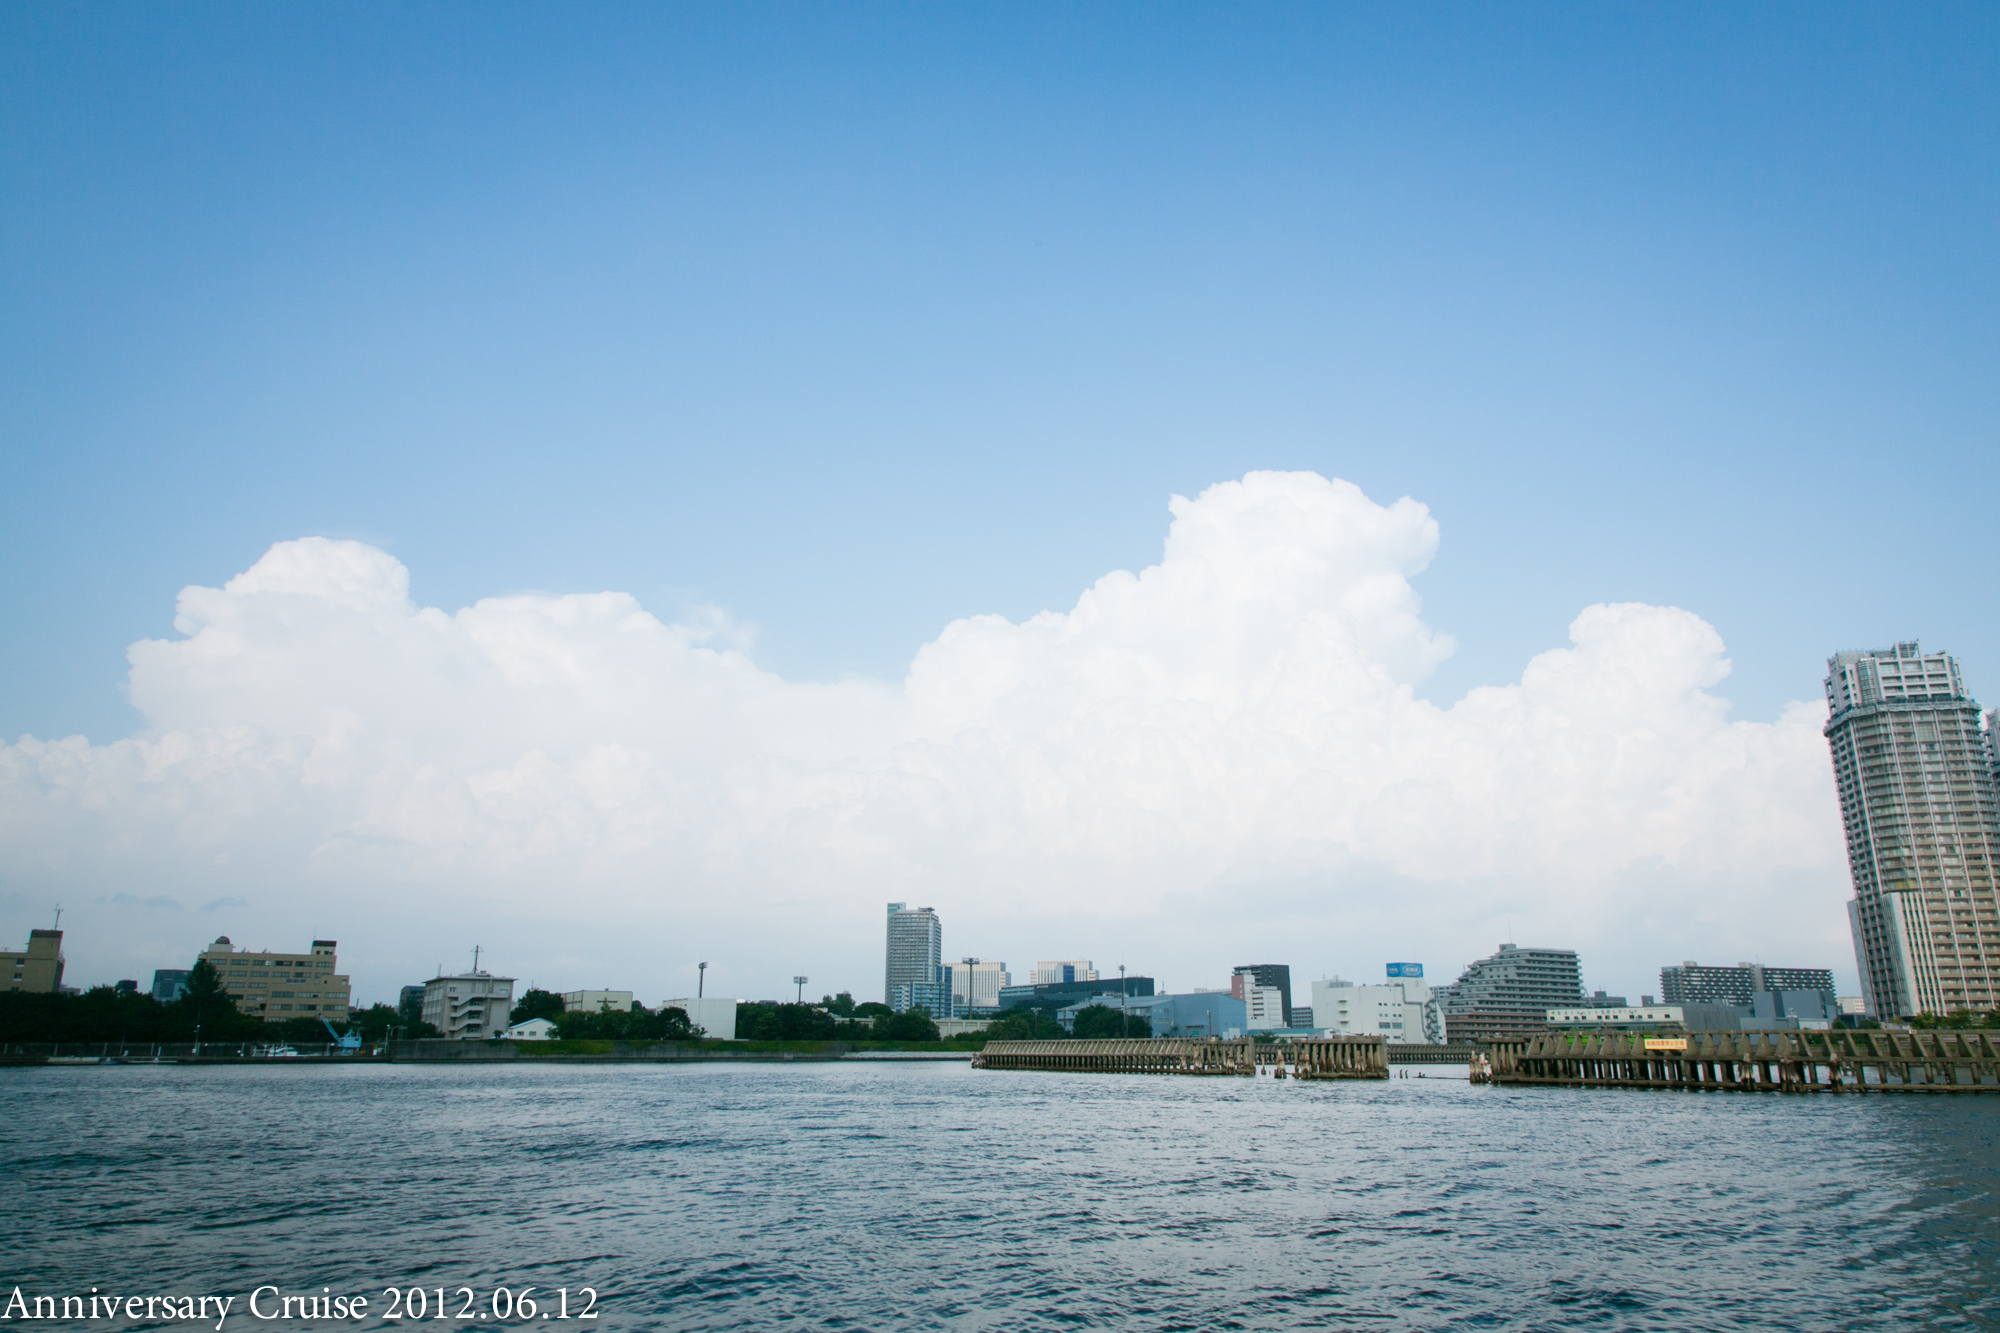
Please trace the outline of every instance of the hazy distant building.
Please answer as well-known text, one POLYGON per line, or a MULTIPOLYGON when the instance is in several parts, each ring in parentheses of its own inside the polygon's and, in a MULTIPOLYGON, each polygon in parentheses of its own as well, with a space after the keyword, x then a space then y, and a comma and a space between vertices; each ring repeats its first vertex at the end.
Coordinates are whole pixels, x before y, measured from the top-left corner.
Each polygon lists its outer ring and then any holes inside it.
POLYGON ((1032 984, 1039 985, 1064 984, 1098 980, 1099 976, 1091 960, 1071 960, 1038 961, 1032 975, 1032 984))
POLYGON ((162 1003, 169 1003, 180 998, 185 992, 190 969, 156 969, 153 975, 153 981, 150 993, 153 998, 162 1003))
POLYGON ((2000 916, 1996 916, 1996 858, 2000 858, 2000 800, 1978 706, 1966 693, 1958 660, 1945 653, 1923 654, 1914 640, 1879 650, 1836 653, 1829 661, 1825 687, 1831 715, 1823 731, 1831 747, 1855 895, 1848 908, 1864 997, 1870 1014, 1885 1018, 2000 1008, 2000 916))
POLYGON ((436 1028, 448 1039, 481 1039, 501 1035, 509 1025, 513 999, 514 978, 494 976, 482 969, 462 974, 436 977, 425 983, 422 1020, 436 1028))
POLYGON ((1283 1012, 1283 1026, 1292 1026, 1292 990, 1289 964, 1258 964, 1254 965, 1240 965, 1232 970, 1231 994, 1240 999, 1247 999, 1247 991, 1250 986, 1274 988, 1280 992, 1283 1012))
POLYGON ((1090 1005, 1099 1005, 1147 1019, 1151 1037, 1219 1037, 1227 1039, 1241 1037, 1251 1030, 1245 1002, 1224 991, 1199 991, 1185 994, 1151 995, 1149 981, 1148 994, 1121 996, 1114 990, 1108 994, 1083 998, 1059 1010, 1055 1016, 1065 1029, 1072 1028, 1077 1014, 1090 1005))
POLYGON ((243 1013, 274 1022, 296 1017, 347 1017, 350 997, 349 977, 337 973, 336 941, 313 939, 308 953, 295 954, 235 949, 228 936, 220 936, 197 959, 214 967, 223 985, 243 1013))
POLYGON ((1155 981, 1150 976, 1129 976, 1003 987, 998 995, 1001 1010, 1022 1006, 1057 1009, 1100 995, 1118 996, 1122 994, 1135 999, 1155 995, 1155 981))
POLYGON ((1792 989, 1754 992, 1748 1015, 1753 1019, 1794 1019, 1808 1027, 1825 1027, 1842 1016, 1838 997, 1831 987, 1821 989, 1792 989))
POLYGON ((893 1007, 896 987, 900 985, 936 985, 940 982, 941 950, 941 922, 933 909, 928 907, 910 910, 905 903, 889 903, 887 908, 884 1001, 893 1007))
POLYGON ((1690 960, 1678 966, 1661 967, 1661 999, 1664 1004, 1709 1003, 1749 1006, 1756 992, 1779 991, 1833 992, 1834 986, 1830 969, 1768 967, 1760 964, 1740 963, 1732 967, 1704 966, 1690 960))
POLYGON ((1571 950, 1528 948, 1503 943, 1495 954, 1470 964, 1455 983, 1437 988, 1449 1041, 1486 1040, 1505 1034, 1546 1029, 1549 1009, 1582 1007, 1583 993, 1579 956, 1571 950))
POLYGON ((61 988, 61 981, 66 961, 61 951, 63 932, 58 929, 32 929, 26 949, 18 951, 0 951, 0 977, 7 978, 7 990, 39 993, 58 993, 61 988))

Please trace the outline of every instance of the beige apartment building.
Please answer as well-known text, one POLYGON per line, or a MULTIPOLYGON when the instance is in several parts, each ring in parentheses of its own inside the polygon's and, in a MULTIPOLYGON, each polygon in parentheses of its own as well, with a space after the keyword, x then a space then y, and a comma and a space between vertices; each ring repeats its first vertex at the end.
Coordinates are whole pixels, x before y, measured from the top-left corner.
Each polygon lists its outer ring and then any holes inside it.
POLYGON ((295 954, 235 949, 227 936, 222 936, 200 954, 199 961, 214 966, 227 992, 235 999, 239 1011, 273 1022, 296 1017, 346 1019, 349 1010, 350 978, 336 972, 336 941, 314 939, 309 953, 295 954))
POLYGON ((482 1039, 500 1036, 509 1027, 513 997, 514 978, 499 977, 477 969, 469 973, 433 978, 425 983, 421 1020, 438 1029, 447 1039, 482 1039))
POLYGON ((27 947, 20 951, 0 951, 0 976, 8 990, 41 993, 54 993, 60 988, 65 962, 60 949, 63 932, 58 929, 32 929, 27 947))

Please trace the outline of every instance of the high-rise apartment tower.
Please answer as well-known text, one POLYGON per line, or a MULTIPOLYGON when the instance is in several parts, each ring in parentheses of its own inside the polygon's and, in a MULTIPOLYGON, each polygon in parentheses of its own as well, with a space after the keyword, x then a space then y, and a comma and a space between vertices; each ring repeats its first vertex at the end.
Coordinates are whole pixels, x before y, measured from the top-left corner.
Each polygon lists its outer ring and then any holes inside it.
POLYGON ((1996 913, 1995 857, 2000 855, 2000 805, 1977 704, 1966 694, 1958 660, 1944 653, 1924 655, 1915 641, 1880 650, 1835 654, 1825 684, 1831 714, 1824 733, 1830 743, 1855 894, 1848 911, 1867 1011, 1881 1019, 2000 1007, 2000 913, 1996 913))
POLYGON ((884 1003, 894 1005, 897 985, 936 986, 941 983, 941 923, 933 909, 926 907, 910 910, 905 903, 888 903, 887 908, 884 1003))
MULTIPOLYGON (((1449 1041, 1486 1040, 1501 1035, 1544 1030, 1549 1009, 1575 1007, 1583 998, 1579 955, 1572 950, 1525 948, 1503 943, 1495 954, 1469 964, 1456 983, 1436 988, 1433 993, 1442 1005, 1447 1036, 1449 1041)), ((1315 1023, 1325 1026, 1316 994, 1315 1023)))

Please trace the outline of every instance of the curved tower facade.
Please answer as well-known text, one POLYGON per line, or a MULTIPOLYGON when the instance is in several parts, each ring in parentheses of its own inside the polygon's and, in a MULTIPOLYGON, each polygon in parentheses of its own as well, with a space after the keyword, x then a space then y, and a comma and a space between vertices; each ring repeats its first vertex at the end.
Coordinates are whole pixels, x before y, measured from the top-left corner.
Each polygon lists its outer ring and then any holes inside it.
POLYGON ((1978 705, 1966 693, 1958 661, 1945 653, 1924 655, 1915 641, 1880 650, 1838 653, 1830 660, 1825 686, 1831 714, 1825 728, 1837 781, 1854 891, 1849 913, 1864 998, 1870 1015, 1894 1020, 1920 1014, 2000 1008, 2000 912, 1996 912, 1996 857, 2000 857, 2000 807, 1978 705))

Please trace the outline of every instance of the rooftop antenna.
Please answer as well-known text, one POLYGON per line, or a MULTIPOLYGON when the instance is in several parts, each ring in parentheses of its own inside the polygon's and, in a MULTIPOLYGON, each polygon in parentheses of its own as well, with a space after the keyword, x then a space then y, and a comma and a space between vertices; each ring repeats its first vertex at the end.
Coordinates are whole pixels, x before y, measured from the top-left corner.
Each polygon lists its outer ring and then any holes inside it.
POLYGON ((57 905, 55 909, 55 917, 52 929, 59 929, 60 925, 60 919, 63 909, 61 905, 57 905))
POLYGON ((478 966, 481 950, 481 946, 475 944, 473 963, 473 972, 476 976, 478 972, 478 966))

